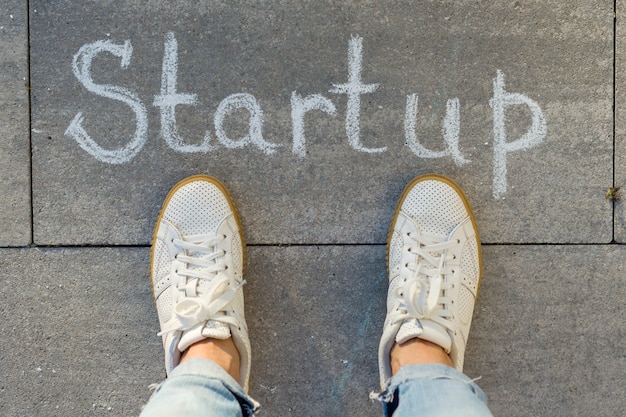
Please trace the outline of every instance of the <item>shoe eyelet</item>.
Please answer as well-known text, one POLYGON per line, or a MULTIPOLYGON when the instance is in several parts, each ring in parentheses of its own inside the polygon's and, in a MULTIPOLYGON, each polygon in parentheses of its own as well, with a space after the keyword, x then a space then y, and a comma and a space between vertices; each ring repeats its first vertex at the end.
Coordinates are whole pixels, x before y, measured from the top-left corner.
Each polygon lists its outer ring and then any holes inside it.
POLYGON ((457 239, 457 244, 460 244, 461 243, 460 239, 457 239))

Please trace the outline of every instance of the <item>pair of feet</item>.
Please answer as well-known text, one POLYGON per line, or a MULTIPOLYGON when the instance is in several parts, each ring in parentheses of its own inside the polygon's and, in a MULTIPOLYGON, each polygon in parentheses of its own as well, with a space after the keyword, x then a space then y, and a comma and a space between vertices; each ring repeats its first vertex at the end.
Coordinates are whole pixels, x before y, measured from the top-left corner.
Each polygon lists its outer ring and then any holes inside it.
MULTIPOLYGON (((407 186, 397 206, 389 233, 387 248, 389 283, 386 318, 379 348, 379 365, 381 386, 404 365, 423 363, 440 363, 453 366, 462 371, 464 354, 481 273, 480 245, 475 221, 468 202, 460 188, 448 178, 436 175, 425 175, 416 178, 407 186)), ((212 177, 197 175, 181 181, 168 194, 158 219, 153 238, 150 271, 165 353, 165 364, 168 375, 180 362, 193 357, 212 359, 232 375, 247 392, 249 383, 251 350, 244 310, 243 294, 245 245, 241 225, 233 201, 224 186, 212 177)))

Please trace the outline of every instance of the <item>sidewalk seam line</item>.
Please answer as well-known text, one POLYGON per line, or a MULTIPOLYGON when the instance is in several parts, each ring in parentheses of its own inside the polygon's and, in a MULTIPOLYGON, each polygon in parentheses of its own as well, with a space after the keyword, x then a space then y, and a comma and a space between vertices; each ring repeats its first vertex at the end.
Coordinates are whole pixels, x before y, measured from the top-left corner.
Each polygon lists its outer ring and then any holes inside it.
MULTIPOLYGON (((613 5, 613 69, 612 108, 613 135, 612 136, 613 142, 612 175, 612 186, 616 187, 616 131, 617 126, 616 105, 616 78, 617 56, 617 0, 614 0, 613 5)), ((612 201, 612 242, 616 241, 615 237, 616 223, 616 209, 615 211, 616 202, 612 201)))
MULTIPOLYGON (((123 249, 125 248, 132 249, 151 248, 149 244, 126 244, 115 245, 97 244, 69 245, 62 244, 58 245, 39 245, 17 246, 0 246, 0 250, 5 249, 107 249, 123 249)), ((379 247, 384 247, 387 243, 335 243, 331 244, 327 243, 261 243, 259 244, 248 244, 245 246, 258 248, 269 247, 273 248, 308 247, 370 247, 374 246, 379 247)), ((483 247, 498 246, 594 246, 602 246, 611 247, 626 246, 626 243, 613 242, 607 243, 566 243, 534 242, 526 243, 504 242, 485 242, 480 244, 483 247)))
POLYGON ((27 51, 26 56, 27 77, 28 115, 28 137, 30 156, 29 161, 30 179, 29 183, 30 201, 30 242, 31 246, 34 245, 34 209, 33 172, 33 158, 32 117, 32 96, 31 73, 31 44, 30 21, 30 0, 26 0, 26 19, 26 47, 27 51))

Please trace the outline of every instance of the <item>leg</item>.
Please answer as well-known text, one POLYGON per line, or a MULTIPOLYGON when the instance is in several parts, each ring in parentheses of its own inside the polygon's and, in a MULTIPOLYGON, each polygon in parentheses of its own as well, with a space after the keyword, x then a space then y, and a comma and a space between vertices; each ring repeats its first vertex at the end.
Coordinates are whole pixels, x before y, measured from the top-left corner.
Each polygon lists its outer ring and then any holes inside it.
POLYGON ((431 363, 437 363, 449 366, 453 366, 450 358, 441 347, 429 341, 417 338, 414 338, 400 344, 395 343, 390 353, 392 374, 394 375, 404 366, 431 363))
POLYGON ((436 364, 406 365, 393 377, 384 394, 389 396, 389 402, 383 402, 384 416, 403 417, 485 417, 492 416, 486 405, 487 399, 485 395, 475 383, 465 375, 453 368, 446 365, 436 364))
POLYGON ((240 223, 230 196, 222 184, 214 178, 199 175, 183 180, 170 191, 161 210, 154 233, 151 255, 151 278, 165 352, 165 365, 168 379, 157 388, 142 416, 190 415, 239 416, 250 416, 258 405, 247 394, 250 369, 250 345, 244 311, 242 285, 245 247, 240 223))
POLYGON ((164 417, 177 416, 200 417, 212 416, 219 417, 239 417, 252 416, 256 405, 246 394, 238 383, 221 367, 211 360, 197 358, 193 358, 177 366, 170 374, 166 381, 157 387, 154 394, 142 412, 140 417, 164 417))
POLYGON ((445 177, 434 175, 426 175, 414 179, 407 187, 396 209, 388 239, 389 289, 387 301, 387 315, 379 349, 380 381, 383 392, 375 397, 383 401, 385 414, 397 417, 413 415, 426 416, 490 416, 486 403, 486 397, 474 382, 462 374, 464 354, 481 273, 480 243, 475 221, 465 196, 457 185, 445 177))
POLYGON ((240 357, 232 338, 224 339, 226 340, 208 338, 195 343, 188 348, 181 356, 181 364, 189 360, 194 358, 211 360, 217 364, 227 372, 235 380, 239 379, 240 367, 240 357))

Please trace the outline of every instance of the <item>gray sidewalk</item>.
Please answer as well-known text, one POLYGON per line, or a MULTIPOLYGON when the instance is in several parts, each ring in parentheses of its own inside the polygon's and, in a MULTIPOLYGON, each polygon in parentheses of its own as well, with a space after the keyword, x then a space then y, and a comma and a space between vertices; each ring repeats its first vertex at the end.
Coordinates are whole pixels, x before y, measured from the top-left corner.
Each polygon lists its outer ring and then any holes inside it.
POLYGON ((386 233, 397 198, 410 178, 431 171, 450 176, 464 188, 476 214, 483 244, 485 269, 464 369, 488 393, 495 416, 620 416, 625 403, 626 352, 625 318, 626 222, 623 202, 605 200, 607 187, 626 184, 624 96, 625 0, 607 1, 430 2, 188 1, 0 1, 0 213, 0 310, 5 341, 0 353, 0 414, 10 416, 137 415, 150 394, 146 386, 164 378, 163 361, 148 275, 149 247, 155 217, 170 187, 188 174, 205 173, 220 178, 232 193, 242 217, 248 245, 245 294, 253 348, 252 393, 264 406, 259 416, 378 416, 381 407, 367 398, 377 387, 376 349, 384 318, 386 233))

